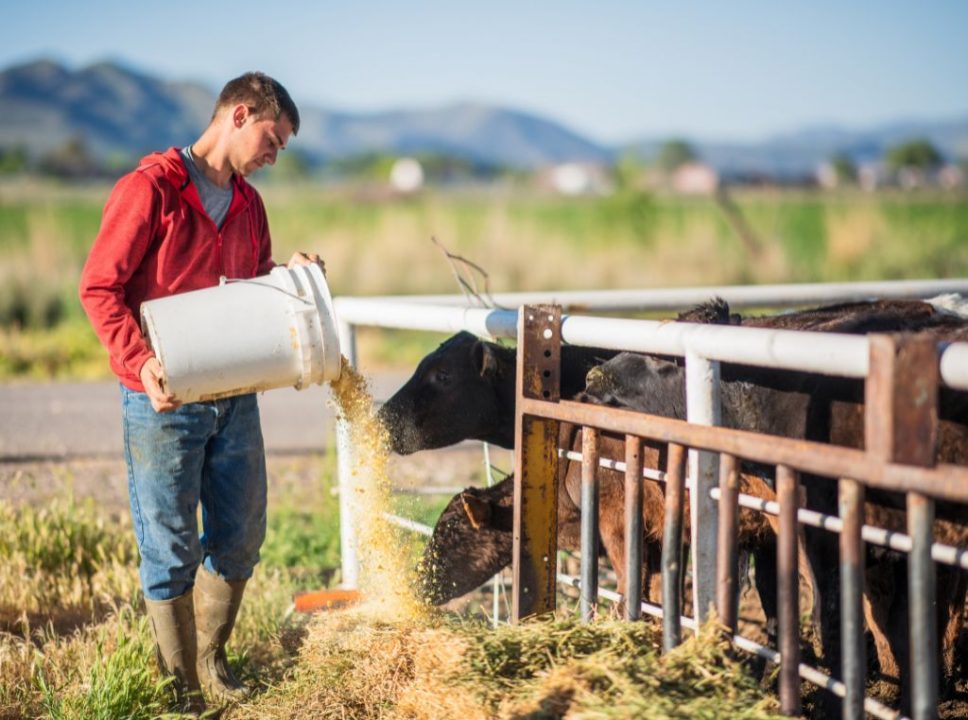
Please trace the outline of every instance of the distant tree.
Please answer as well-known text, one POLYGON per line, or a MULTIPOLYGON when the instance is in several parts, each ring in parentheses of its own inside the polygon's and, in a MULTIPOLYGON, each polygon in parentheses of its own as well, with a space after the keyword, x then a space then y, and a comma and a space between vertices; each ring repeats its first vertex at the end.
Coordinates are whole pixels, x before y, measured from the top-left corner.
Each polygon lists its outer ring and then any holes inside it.
POLYGON ((99 170, 98 164, 89 151, 87 144, 82 136, 74 136, 61 145, 50 152, 41 159, 40 168, 42 172, 61 177, 74 178, 95 176, 99 170))
POLYGON ((915 139, 894 146, 888 150, 885 160, 888 166, 895 171, 907 168, 922 171, 929 171, 938 168, 943 162, 943 157, 934 145, 927 139, 915 139))
POLYGON ((642 162, 638 155, 632 152, 624 152, 617 160, 614 167, 615 188, 617 193, 629 192, 634 191, 640 188, 642 181, 642 162))
POLYGON ((661 147, 659 152, 658 161, 659 166, 664 170, 670 172, 687 163, 692 162, 699 158, 692 145, 686 141, 681 139, 672 139, 664 143, 661 147))
POLYGON ((276 163, 267 169, 268 177, 275 181, 291 182, 305 180, 312 174, 313 166, 311 159, 304 153, 297 150, 289 150, 278 155, 276 163))
POLYGON ((0 148, 0 174, 15 174, 23 172, 28 168, 28 155, 25 147, 21 145, 8 148, 0 148))
POLYGON ((836 177, 838 185, 851 184, 855 184, 858 179, 858 170, 856 165, 852 159, 845 153, 837 153, 829 159, 830 165, 836 177))
POLYGON ((388 177, 393 164, 397 156, 380 153, 364 153, 336 159, 328 165, 328 173, 341 179, 345 179, 384 182, 388 177))

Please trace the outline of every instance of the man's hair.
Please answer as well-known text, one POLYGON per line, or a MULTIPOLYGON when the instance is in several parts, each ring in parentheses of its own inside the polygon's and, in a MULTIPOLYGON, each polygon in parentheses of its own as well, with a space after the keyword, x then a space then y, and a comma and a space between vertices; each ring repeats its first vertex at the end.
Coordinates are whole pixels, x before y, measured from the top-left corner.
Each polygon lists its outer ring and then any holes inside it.
POLYGON ((293 128, 293 136, 298 133, 300 121, 298 109, 288 92, 278 81, 261 72, 249 72, 229 81, 220 92, 213 114, 213 120, 222 108, 244 103, 252 113, 259 115, 268 115, 277 120, 283 113, 287 116, 293 128))

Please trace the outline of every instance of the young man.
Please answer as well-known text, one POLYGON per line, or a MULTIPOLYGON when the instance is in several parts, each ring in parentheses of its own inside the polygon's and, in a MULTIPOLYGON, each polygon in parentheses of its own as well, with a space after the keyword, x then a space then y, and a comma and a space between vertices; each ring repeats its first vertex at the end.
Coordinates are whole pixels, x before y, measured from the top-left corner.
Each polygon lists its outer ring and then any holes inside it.
MULTIPOLYGON (((141 556, 140 577, 163 671, 176 676, 176 690, 189 709, 202 710, 201 687, 214 702, 242 699, 246 691, 227 665, 225 646, 234 625, 246 582, 258 560, 266 523, 266 469, 258 409, 254 394, 181 406, 163 387, 161 367, 140 330, 140 304, 150 299, 217 285, 221 276, 243 279, 265 274, 273 267, 267 218, 261 197, 243 177, 266 164, 271 164, 300 126, 297 107, 281 84, 262 73, 248 73, 227 83, 220 94, 209 126, 193 145, 146 156, 135 171, 119 179, 105 206, 101 227, 80 278, 80 298, 93 327, 110 354, 110 365, 121 381, 124 440, 133 523, 141 556), (195 513, 201 502, 203 535, 199 536, 195 513)), ((295 253, 288 265, 322 263, 316 255, 295 253)))

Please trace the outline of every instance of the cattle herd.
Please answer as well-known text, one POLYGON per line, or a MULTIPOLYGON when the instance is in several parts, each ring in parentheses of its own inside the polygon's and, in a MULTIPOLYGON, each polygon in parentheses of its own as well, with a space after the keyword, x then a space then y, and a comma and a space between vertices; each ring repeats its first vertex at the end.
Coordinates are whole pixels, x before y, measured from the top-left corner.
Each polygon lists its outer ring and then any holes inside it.
MULTIPOLYGON (((408 382, 381 408, 381 418, 390 432, 393 451, 405 454, 477 438, 509 449, 515 444, 515 351, 460 332, 422 360, 408 382)), ((858 448, 864 444, 864 382, 818 375, 723 364, 721 371, 722 422, 727 427, 858 448)), ((473 590, 512 561, 512 477, 488 488, 468 488, 452 499, 437 521, 422 562, 421 591, 438 605, 473 590)), ((891 332, 921 332, 943 341, 968 341, 968 314, 953 308, 950 296, 935 301, 889 300, 841 304, 769 316, 740 317, 718 298, 679 316, 680 321, 782 329, 860 334, 891 332)), ((685 385, 683 364, 676 359, 567 346, 561 348, 561 397, 685 420, 685 385)), ((905 704, 908 696, 906 556, 884 548, 867 546, 864 611, 876 651, 877 673, 894 682, 905 704)), ((840 670, 838 540, 833 533, 806 526, 801 533, 803 573, 812 589, 814 621, 821 648, 820 662, 837 676, 840 670)), ((963 662, 957 651, 964 620, 968 571, 942 564, 937 565, 937 599, 942 696, 952 693, 963 662)), ((773 642, 776 624, 776 522, 770 515, 741 513, 739 544, 753 559, 756 586, 773 642)), ((602 468, 598 475, 600 498, 600 545, 618 575, 619 591, 624 592, 624 474, 602 468)), ((968 466, 968 392, 940 388, 937 462, 968 466)), ((663 488, 655 482, 643 481, 643 595, 658 600, 658 571, 664 512, 663 488)), ((560 549, 579 550, 580 531, 580 464, 563 459, 558 468, 558 542, 560 549)), ((904 533, 904 497, 871 490, 866 494, 865 523, 904 533)), ((938 502, 934 535, 939 541, 968 548, 968 507, 938 502)), ((804 475, 802 484, 806 507, 837 516, 837 482, 804 475)), ((773 469, 745 462, 741 467, 741 492, 774 500, 773 469)), ((623 458, 622 437, 601 433, 601 457, 623 458)), ((580 450, 580 428, 561 423, 558 447, 580 450)), ((646 441, 644 466, 664 468, 665 445, 646 441)))

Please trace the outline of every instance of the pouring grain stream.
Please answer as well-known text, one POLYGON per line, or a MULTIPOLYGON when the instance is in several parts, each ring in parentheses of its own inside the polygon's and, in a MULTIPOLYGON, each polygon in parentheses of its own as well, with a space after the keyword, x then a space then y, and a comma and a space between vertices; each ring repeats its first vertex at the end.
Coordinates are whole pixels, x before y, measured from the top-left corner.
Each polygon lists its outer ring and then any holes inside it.
POLYGON ((351 492, 352 514, 357 523, 358 553, 360 565, 360 588, 363 599, 362 611, 374 613, 384 620, 397 621, 413 619, 424 613, 424 607, 413 593, 414 572, 409 564, 410 552, 399 531, 386 520, 384 514, 391 509, 391 486, 387 469, 389 453, 389 437, 386 429, 376 416, 366 378, 354 369, 344 355, 339 379, 330 382, 334 402, 341 421, 345 422, 352 453, 351 492))

